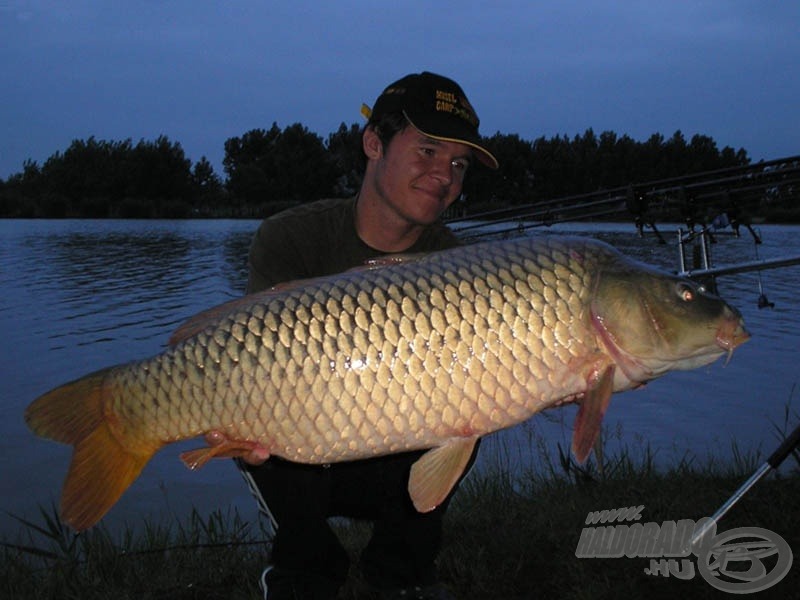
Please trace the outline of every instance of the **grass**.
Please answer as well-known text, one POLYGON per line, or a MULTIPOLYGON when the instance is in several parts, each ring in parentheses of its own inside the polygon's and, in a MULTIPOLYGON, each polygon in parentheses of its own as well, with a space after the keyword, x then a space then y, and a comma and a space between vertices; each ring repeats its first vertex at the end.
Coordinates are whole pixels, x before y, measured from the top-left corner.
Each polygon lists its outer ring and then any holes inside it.
MULTIPOLYGON (((701 466, 688 454, 667 468, 657 468, 650 448, 626 449, 602 460, 602 470, 593 461, 579 468, 560 446, 552 453, 539 446, 542 461, 537 470, 513 474, 501 464, 482 474, 473 474, 463 482, 448 512, 439 567, 441 576, 458 598, 480 599, 563 598, 579 600, 605 598, 718 598, 731 596, 712 587, 698 575, 690 580, 644 574, 649 558, 576 559, 575 550, 588 513, 599 510, 643 505, 642 522, 695 519, 712 514, 762 462, 757 456, 734 449, 732 461, 710 460, 701 466)), ((168 525, 144 524, 141 528, 114 534, 101 525, 77 536, 60 522, 53 507, 41 510, 41 521, 22 521, 25 532, 16 540, 2 542, 3 559, 0 568, 0 598, 31 599, 237 600, 259 598, 257 582, 269 548, 259 524, 246 522, 234 511, 217 511, 205 517, 193 512, 185 522, 168 525)), ((740 527, 763 527, 781 535, 797 555, 800 544, 800 454, 795 450, 792 465, 758 483, 719 523, 719 532, 740 527)), ((344 521, 337 522, 338 532, 355 562, 370 533, 369 524, 344 521)), ((759 594, 757 598, 794 598, 800 583, 800 565, 794 565, 782 582, 759 594)), ((349 600, 369 599, 370 595, 355 569, 340 597, 349 600)), ((775 429, 786 436, 787 425, 775 429)))
POLYGON ((0 578, 5 589, 0 588, 0 598, 29 599, 203 599, 241 599, 257 597, 256 573, 260 571, 265 549, 264 536, 256 532, 235 513, 217 511, 204 518, 194 511, 185 522, 173 526, 145 523, 141 531, 126 530, 115 535, 101 524, 79 535, 68 529, 57 516, 55 508, 41 510, 41 523, 22 521, 26 527, 26 539, 5 543, 0 578))

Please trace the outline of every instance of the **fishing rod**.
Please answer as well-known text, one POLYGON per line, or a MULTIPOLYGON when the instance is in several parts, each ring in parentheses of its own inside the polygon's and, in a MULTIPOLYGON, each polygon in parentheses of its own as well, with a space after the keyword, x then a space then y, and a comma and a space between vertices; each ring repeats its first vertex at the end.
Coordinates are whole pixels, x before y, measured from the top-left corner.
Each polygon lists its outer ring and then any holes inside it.
POLYGON ((471 229, 480 231, 467 237, 474 238, 484 235, 494 235, 497 231, 479 232, 488 225, 518 223, 519 227, 510 226, 505 232, 554 223, 626 215, 635 219, 640 235, 644 226, 652 227, 660 242, 665 243, 654 225, 656 219, 670 215, 692 223, 705 220, 709 211, 728 212, 735 216, 762 201, 766 196, 780 194, 783 189, 791 196, 795 194, 800 175, 800 155, 754 164, 702 172, 682 176, 630 184, 618 187, 530 203, 511 206, 446 219, 447 224, 459 235, 471 229))
POLYGON ((800 255, 787 256, 768 259, 760 259, 757 246, 763 242, 759 233, 747 226, 754 239, 756 251, 756 260, 744 261, 731 265, 716 267, 711 264, 711 260, 709 242, 722 232, 717 231, 712 234, 711 229, 707 226, 698 231, 685 232, 679 227, 678 232, 679 269, 675 272, 684 277, 700 279, 706 283, 712 293, 716 293, 716 277, 753 271, 757 272, 759 293, 758 302, 758 308, 774 308, 774 303, 769 301, 765 293, 761 276, 761 271, 771 269, 800 265, 800 255), (691 269, 687 265, 686 244, 690 242, 696 242, 695 249, 700 249, 700 255, 694 257, 694 264, 691 269))
POLYGON ((448 226, 457 234, 474 229, 480 229, 492 224, 506 223, 514 221, 520 222, 541 220, 544 224, 556 215, 563 220, 578 220, 591 217, 591 213, 580 212, 588 209, 593 210, 601 206, 616 205, 611 214, 620 214, 626 212, 624 196, 613 196, 608 198, 575 204, 567 204, 567 201, 577 197, 544 202, 480 213, 466 217, 462 217, 447 220, 448 226), (563 219, 564 213, 572 213, 571 219, 563 219))
MULTIPOLYGON (((739 263, 734 265, 687 270, 681 270, 679 274, 686 277, 695 278, 709 277, 734 274, 752 271, 758 271, 796 265, 800 263, 800 255, 796 256, 781 257, 773 259, 763 259, 739 263)), ((763 295, 763 290, 759 284, 759 290, 763 295)))
POLYGON ((772 470, 776 470, 780 465, 797 446, 800 442, 800 425, 798 425, 773 453, 736 491, 699 529, 695 531, 691 539, 690 547, 694 547, 698 542, 714 528, 719 520, 763 477, 772 470))
MULTIPOLYGON (((483 230, 477 232, 471 235, 461 235, 464 229, 455 230, 454 232, 464 240, 471 240, 488 236, 503 236, 510 233, 521 233, 529 229, 540 227, 547 227, 561 223, 576 222, 575 216, 559 215, 555 216, 551 216, 544 219, 531 221, 527 220, 519 220, 517 224, 498 229, 490 228, 493 223, 482 223, 483 230)), ((621 213, 616 209, 611 209, 607 210, 599 210, 581 215, 581 218, 592 218, 609 217, 621 213)))

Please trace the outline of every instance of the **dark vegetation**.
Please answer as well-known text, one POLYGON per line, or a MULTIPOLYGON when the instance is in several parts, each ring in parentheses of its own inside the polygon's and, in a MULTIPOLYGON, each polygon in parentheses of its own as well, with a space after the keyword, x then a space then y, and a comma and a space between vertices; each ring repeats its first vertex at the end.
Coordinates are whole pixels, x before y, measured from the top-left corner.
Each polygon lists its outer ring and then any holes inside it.
MULTIPOLYGON (((458 598, 473 600, 551 598, 578 600, 647 598, 653 600, 680 598, 727 598, 732 596, 708 584, 697 571, 698 557, 675 558, 684 570, 684 579, 657 571, 648 575, 652 560, 644 557, 592 558, 575 556, 588 514, 617 508, 642 506, 640 522, 696 521, 713 513, 763 461, 755 454, 736 452, 732 463, 713 460, 701 465, 688 453, 666 469, 654 467, 654 452, 647 447, 628 449, 606 459, 601 473, 593 463, 578 468, 560 447, 556 455, 539 444, 544 459, 536 470, 514 473, 500 463, 494 471, 469 476, 460 487, 446 518, 444 544, 439 563, 440 575, 458 598)), ((257 581, 268 560, 269 544, 259 525, 242 519, 235 511, 218 510, 205 517, 193 511, 185 521, 162 524, 146 522, 116 534, 101 525, 76 535, 57 518, 54 509, 42 509, 40 519, 21 522, 25 529, 19 538, 0 541, 0 598, 55 599, 241 600, 260 598, 257 581)), ((796 555, 800 547, 799 456, 795 451, 792 464, 752 488, 719 523, 717 534, 741 527, 764 528, 782 537, 796 555)), ((355 565, 371 529, 367 522, 337 521, 337 530, 355 565)), ((758 598, 795 598, 800 572, 794 563, 784 578, 774 586, 757 594, 758 598)), ((368 600, 374 597, 355 568, 340 596, 343 600, 368 600)), ((763 559, 768 573, 774 568, 776 556, 763 559)), ((748 564, 726 566, 734 571, 748 564)))
MULTIPOLYGON (((223 179, 204 156, 194 163, 186 156, 180 144, 162 136, 154 141, 108 141, 91 138, 73 141, 66 150, 56 152, 41 165, 28 159, 20 172, 0 181, 0 217, 23 218, 182 218, 263 217, 291 205, 321 198, 351 196, 358 190, 363 163, 360 148, 360 126, 343 124, 325 139, 298 123, 282 128, 254 129, 224 142, 223 179)), ((703 172, 746 167, 751 163, 745 149, 718 148, 713 138, 696 134, 687 141, 679 130, 667 139, 659 133, 642 142, 607 131, 597 135, 590 128, 583 135, 542 137, 531 142, 515 134, 496 133, 485 141, 498 158, 502 167, 496 172, 474 167, 466 180, 463 199, 456 206, 459 216, 606 190, 703 172)), ((800 216, 792 204, 783 219, 800 216)))

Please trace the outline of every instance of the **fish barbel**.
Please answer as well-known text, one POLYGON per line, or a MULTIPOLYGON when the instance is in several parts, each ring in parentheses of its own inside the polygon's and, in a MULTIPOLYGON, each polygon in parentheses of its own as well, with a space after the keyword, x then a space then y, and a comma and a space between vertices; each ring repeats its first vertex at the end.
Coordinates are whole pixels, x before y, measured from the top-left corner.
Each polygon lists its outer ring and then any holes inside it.
POLYGON ((25 420, 36 434, 75 446, 62 494, 61 517, 77 531, 91 526, 111 508, 157 450, 169 443, 218 431, 228 437, 226 444, 184 453, 183 461, 195 468, 214 456, 243 456, 258 446, 273 455, 303 463, 332 463, 416 449, 430 449, 412 466, 408 489, 417 510, 430 511, 445 498, 466 467, 478 437, 524 421, 543 408, 579 401, 571 451, 582 462, 590 452, 612 392, 638 387, 668 371, 703 366, 730 352, 749 337, 738 312, 697 284, 631 260, 604 243, 589 238, 542 236, 469 245, 421 256, 402 256, 338 275, 306 280, 238 299, 195 316, 174 334, 166 351, 151 358, 104 369, 43 394, 26 409, 25 420))

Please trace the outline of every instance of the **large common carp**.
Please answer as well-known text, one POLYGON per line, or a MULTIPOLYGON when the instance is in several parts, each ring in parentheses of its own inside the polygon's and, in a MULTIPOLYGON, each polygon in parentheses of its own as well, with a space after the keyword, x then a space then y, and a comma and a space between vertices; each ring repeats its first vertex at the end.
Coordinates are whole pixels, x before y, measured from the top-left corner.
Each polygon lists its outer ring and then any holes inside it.
POLYGON ((582 462, 591 449, 612 392, 634 388, 671 370, 694 368, 715 361, 748 338, 739 313, 695 283, 630 260, 606 244, 586 238, 544 236, 470 245, 427 255, 389 259, 379 265, 293 284, 239 299, 198 315, 175 333, 167 350, 152 358, 104 369, 42 395, 29 406, 24 417, 34 433, 75 446, 61 501, 62 518, 78 531, 92 525, 109 510, 157 450, 169 443, 219 430, 230 442, 185 454, 184 461, 196 467, 213 456, 235 456, 258 448, 292 461, 325 464, 415 449, 430 449, 412 466, 408 491, 418 511, 429 511, 444 499, 464 470, 479 436, 519 423, 542 409, 574 401, 580 403, 571 450, 582 462))

